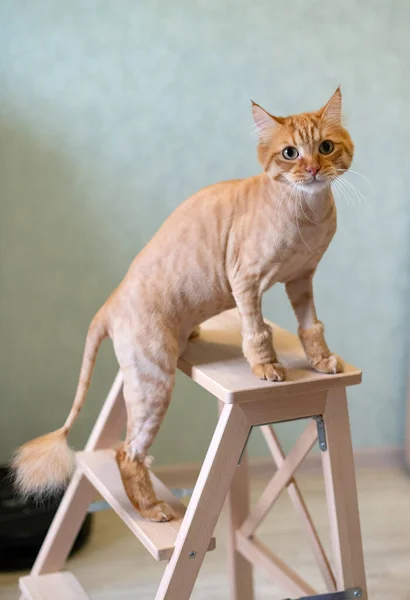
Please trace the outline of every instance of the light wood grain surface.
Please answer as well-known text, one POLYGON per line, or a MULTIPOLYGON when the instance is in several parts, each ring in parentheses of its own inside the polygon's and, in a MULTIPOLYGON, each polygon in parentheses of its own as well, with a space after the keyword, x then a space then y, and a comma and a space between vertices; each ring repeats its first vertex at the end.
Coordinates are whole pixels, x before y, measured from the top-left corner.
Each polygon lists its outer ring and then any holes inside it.
MULTIPOLYGON (((115 454, 113 450, 101 450, 94 452, 78 452, 76 456, 79 467, 83 471, 99 493, 107 500, 114 510, 156 560, 168 560, 172 555, 178 533, 180 529, 185 512, 185 508, 161 482, 155 475, 151 473, 152 482, 157 497, 166 502, 172 507, 175 513, 175 518, 168 523, 156 523, 143 519, 136 511, 126 495, 115 459, 115 454)), ((208 549, 212 549, 216 546, 214 539, 208 549)))
POLYGON ((363 597, 367 599, 365 570, 363 562, 363 554, 360 517, 358 509, 357 489, 347 401, 345 389, 341 388, 329 391, 325 412, 323 416, 326 430, 328 448, 326 452, 321 453, 326 490, 328 511, 333 544, 334 573, 338 590, 359 586, 363 591, 363 597))
POLYGON ((297 441, 287 457, 285 457, 281 468, 277 470, 263 492, 257 503, 251 510, 247 518, 241 526, 241 533, 246 537, 251 537, 254 533, 282 492, 291 481, 296 471, 317 440, 317 430, 315 422, 311 421, 297 441))
POLYGON ((249 401, 263 397, 275 398, 288 393, 301 393, 327 389, 334 386, 359 384, 361 380, 361 371, 345 363, 345 372, 331 376, 317 373, 309 366, 298 338, 289 332, 272 323, 274 341, 279 359, 288 368, 286 381, 273 383, 259 380, 255 377, 242 353, 239 315, 235 308, 209 320, 201 325, 200 335, 189 342, 179 361, 178 368, 222 401, 228 403, 249 401))
MULTIPOLYGON (((409 509, 410 479, 403 471, 390 469, 378 470, 358 470, 359 498, 369 594, 370 600, 410 600, 410 513, 409 509)), ((150 600, 154 598, 164 566, 154 560, 113 511, 95 514, 95 526, 90 541, 84 549, 68 562, 66 568, 75 574, 92 600, 150 600)), ((286 494, 283 494, 257 532, 264 543, 295 569, 316 589, 323 590, 323 581, 305 537, 305 533, 286 494)), ((207 554, 191 600, 227 600, 228 568, 226 557, 226 514, 223 513, 215 533, 218 542, 216 550, 207 554)), ((297 478, 315 523, 329 553, 330 549, 324 487, 321 475, 312 473, 302 474, 297 478)), ((256 600, 281 600, 286 596, 257 569, 255 575, 256 600)), ((0 574, 0 600, 18 600, 18 573, 12 574, 0 574)), ((267 483, 266 479, 252 483, 252 497, 254 503, 267 483)))
POLYGON ((191 593, 201 568, 208 544, 217 524, 221 511, 249 432, 249 424, 238 405, 225 405, 222 410, 218 422, 192 495, 175 545, 175 549, 166 568, 155 598, 157 600, 187 600, 191 598, 191 593))
MULTIPOLYGON (((327 588, 330 592, 336 590, 336 583, 331 567, 316 529, 301 492, 300 487, 296 479, 292 478, 289 482, 286 489, 289 497, 301 521, 301 523, 306 532, 307 538, 320 570, 327 588)), ((285 462, 286 457, 273 427, 268 425, 262 427, 261 430, 278 469, 282 467, 285 462)))
MULTIPOLYGON (((87 508, 95 495, 95 491, 93 487, 80 471, 76 471, 68 487, 38 555, 32 570, 32 574, 39 574, 50 573, 61 570, 64 566, 66 559, 83 521, 87 508), (68 521, 69 527, 63 527, 68 521), (62 527, 64 532, 59 532, 62 527)), ((86 445, 86 451, 92 451, 116 443, 124 427, 124 402, 122 394, 122 376, 118 374, 109 392, 86 445)))
POLYGON ((68 572, 61 572, 37 577, 26 577, 21 579, 20 584, 20 588, 24 595, 25 600, 88 600, 88 597, 74 575, 68 572))

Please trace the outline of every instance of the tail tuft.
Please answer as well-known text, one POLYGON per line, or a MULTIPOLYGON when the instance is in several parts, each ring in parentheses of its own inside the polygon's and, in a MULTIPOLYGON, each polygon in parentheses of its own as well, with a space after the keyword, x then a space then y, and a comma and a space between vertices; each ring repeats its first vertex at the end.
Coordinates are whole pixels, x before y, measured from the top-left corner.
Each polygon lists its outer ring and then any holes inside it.
POLYGON ((64 427, 56 431, 30 441, 19 448, 14 455, 12 465, 15 475, 15 485, 20 495, 26 498, 31 497, 39 499, 56 494, 65 488, 73 473, 75 464, 75 457, 67 442, 67 431, 64 427))

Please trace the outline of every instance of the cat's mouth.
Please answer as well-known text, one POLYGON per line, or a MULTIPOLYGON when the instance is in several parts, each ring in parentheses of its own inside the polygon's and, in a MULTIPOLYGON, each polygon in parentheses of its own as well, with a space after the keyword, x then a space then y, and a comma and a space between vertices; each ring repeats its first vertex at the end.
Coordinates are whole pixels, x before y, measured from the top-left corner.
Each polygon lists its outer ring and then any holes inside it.
POLYGON ((319 184, 326 183, 328 179, 328 177, 327 176, 320 173, 318 175, 312 176, 306 180, 306 183, 309 184, 319 184))
POLYGON ((312 176, 313 177, 298 181, 295 182, 296 186, 302 189, 311 191, 312 192, 321 188, 326 185, 328 185, 328 181, 326 177, 312 176))

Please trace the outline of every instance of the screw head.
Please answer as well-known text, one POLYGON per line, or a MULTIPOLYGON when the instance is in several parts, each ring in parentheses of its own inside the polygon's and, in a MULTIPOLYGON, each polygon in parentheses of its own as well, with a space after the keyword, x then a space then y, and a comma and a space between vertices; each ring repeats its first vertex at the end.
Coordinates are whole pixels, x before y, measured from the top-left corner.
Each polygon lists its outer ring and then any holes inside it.
POLYGON ((326 448, 326 446, 324 442, 321 442, 320 444, 320 448, 323 450, 327 449, 326 448))
POLYGON ((353 592, 354 597, 359 598, 362 596, 362 590, 360 589, 355 589, 353 592))
POLYGON ((197 551, 193 551, 189 552, 189 558, 191 559, 195 558, 197 553, 195 552, 197 551))

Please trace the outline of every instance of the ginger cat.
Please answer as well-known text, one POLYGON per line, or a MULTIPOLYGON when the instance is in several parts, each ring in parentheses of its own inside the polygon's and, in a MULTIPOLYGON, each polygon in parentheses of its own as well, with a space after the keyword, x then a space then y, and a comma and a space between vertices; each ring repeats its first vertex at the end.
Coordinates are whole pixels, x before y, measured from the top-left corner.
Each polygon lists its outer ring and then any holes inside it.
POLYGON ((277 360, 270 330, 264 322, 261 310, 262 294, 276 282, 283 282, 299 323, 299 336, 312 367, 321 372, 331 374, 342 370, 341 362, 329 350, 325 341, 323 324, 317 318, 313 297, 312 277, 336 230, 336 211, 331 188, 331 182, 349 168, 353 154, 353 143, 341 120, 341 92, 338 88, 327 104, 318 111, 287 117, 274 117, 253 102, 252 109, 259 136, 258 156, 263 169, 262 174, 247 179, 222 182, 199 191, 177 208, 143 250, 138 254, 122 282, 92 320, 87 337, 76 396, 68 418, 61 429, 27 443, 18 450, 14 459, 17 485, 24 494, 50 493, 66 484, 73 471, 74 459, 66 439, 84 403, 99 345, 106 336, 111 337, 123 377, 127 417, 126 438, 116 455, 126 493, 135 507, 147 519, 163 522, 172 518, 172 510, 155 496, 145 461, 147 453, 157 433, 170 402, 178 356, 200 323, 221 312, 237 306, 241 317, 243 351, 256 377, 274 382, 285 379, 285 370, 277 360))

